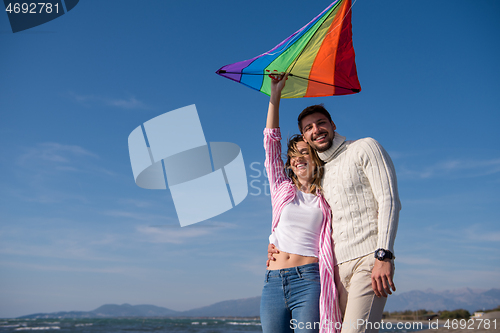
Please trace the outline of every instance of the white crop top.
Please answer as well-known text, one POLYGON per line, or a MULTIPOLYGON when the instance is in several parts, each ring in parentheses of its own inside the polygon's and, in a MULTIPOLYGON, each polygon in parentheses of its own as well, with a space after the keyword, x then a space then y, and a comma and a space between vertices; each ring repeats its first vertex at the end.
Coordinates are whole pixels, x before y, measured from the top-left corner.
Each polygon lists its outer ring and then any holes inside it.
POLYGON ((294 199, 283 208, 279 222, 273 233, 269 236, 269 242, 274 245, 280 250, 288 253, 315 257, 319 257, 319 242, 323 217, 322 211, 319 205, 319 199, 316 195, 300 191, 296 191, 296 195, 294 199))

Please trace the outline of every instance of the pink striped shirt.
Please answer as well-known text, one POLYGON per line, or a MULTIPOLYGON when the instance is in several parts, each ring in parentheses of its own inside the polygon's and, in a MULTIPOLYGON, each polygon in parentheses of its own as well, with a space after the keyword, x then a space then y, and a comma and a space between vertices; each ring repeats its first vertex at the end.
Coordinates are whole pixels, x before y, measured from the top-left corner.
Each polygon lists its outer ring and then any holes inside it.
MULTIPOLYGON (((320 301, 320 333, 339 333, 340 331, 342 320, 338 303, 338 295, 334 280, 334 273, 335 259, 333 253, 331 234, 331 209, 322 195, 318 190, 319 204, 323 214, 323 220, 320 238, 319 255, 319 261, 321 288, 320 301)), ((270 185, 271 198, 273 215, 272 222, 272 232, 277 226, 284 207, 294 199, 297 189, 295 185, 291 179, 287 177, 281 157, 281 134, 279 128, 266 128, 264 131, 264 147, 266 151, 266 156, 265 165, 270 185)))

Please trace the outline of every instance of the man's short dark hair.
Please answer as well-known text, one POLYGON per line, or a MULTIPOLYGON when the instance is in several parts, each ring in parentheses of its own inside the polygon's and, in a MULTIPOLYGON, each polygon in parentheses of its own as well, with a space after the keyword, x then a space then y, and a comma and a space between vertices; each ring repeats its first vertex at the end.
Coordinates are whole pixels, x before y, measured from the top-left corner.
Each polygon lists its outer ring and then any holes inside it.
POLYGON ((320 113, 327 117, 330 123, 332 120, 331 116, 327 110, 325 109, 323 104, 319 104, 317 105, 313 105, 306 108, 299 114, 298 119, 298 126, 301 133, 303 133, 302 129, 302 125, 301 122, 305 117, 315 113, 320 113))

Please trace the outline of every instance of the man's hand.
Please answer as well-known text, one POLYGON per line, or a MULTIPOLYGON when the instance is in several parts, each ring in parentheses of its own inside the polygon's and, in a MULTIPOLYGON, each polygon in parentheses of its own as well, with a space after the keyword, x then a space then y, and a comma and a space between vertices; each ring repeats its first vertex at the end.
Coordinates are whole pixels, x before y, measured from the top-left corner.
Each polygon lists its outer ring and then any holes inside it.
POLYGON ((393 281, 394 269, 392 260, 387 259, 382 261, 375 259, 375 263, 371 275, 372 287, 377 297, 387 297, 387 294, 392 294, 391 289, 396 292, 396 289, 393 281))
POLYGON ((280 251, 275 248, 274 244, 269 244, 268 247, 268 259, 266 263, 266 266, 269 267, 269 265, 270 261, 274 261, 276 260, 273 256, 274 253, 278 254, 279 252, 280 251))

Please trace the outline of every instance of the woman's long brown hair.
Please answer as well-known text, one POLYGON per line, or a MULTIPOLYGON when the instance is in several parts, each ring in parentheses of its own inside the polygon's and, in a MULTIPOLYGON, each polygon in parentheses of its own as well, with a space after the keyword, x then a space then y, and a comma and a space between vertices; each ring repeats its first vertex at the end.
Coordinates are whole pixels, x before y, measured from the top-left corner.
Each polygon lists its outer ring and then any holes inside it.
MULTIPOLYGON (((292 180, 296 186, 300 189, 300 183, 296 176, 291 167, 291 158, 295 156, 301 155, 297 148, 297 142, 304 142, 303 137, 297 134, 289 138, 287 146, 288 146, 287 153, 287 160, 285 166, 285 171, 292 180)), ((310 193, 316 194, 317 190, 321 190, 321 180, 323 176, 324 172, 324 163, 317 154, 317 152, 308 145, 309 154, 316 165, 314 171, 313 178, 309 192, 310 193)))

